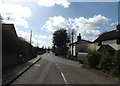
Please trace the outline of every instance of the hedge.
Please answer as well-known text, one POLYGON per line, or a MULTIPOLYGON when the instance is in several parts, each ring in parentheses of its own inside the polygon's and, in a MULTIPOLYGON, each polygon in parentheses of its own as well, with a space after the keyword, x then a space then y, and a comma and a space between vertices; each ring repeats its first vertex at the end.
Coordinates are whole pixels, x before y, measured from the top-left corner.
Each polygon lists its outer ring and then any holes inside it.
POLYGON ((85 62, 85 66, 91 68, 97 68, 97 67, 99 63, 100 57, 101 59, 101 54, 98 52, 94 50, 90 52, 89 52, 87 56, 86 57, 85 62))
POLYGON ((106 55, 102 56, 102 57, 100 61, 100 67, 103 72, 109 73, 112 68, 112 59, 113 57, 109 55, 106 55))

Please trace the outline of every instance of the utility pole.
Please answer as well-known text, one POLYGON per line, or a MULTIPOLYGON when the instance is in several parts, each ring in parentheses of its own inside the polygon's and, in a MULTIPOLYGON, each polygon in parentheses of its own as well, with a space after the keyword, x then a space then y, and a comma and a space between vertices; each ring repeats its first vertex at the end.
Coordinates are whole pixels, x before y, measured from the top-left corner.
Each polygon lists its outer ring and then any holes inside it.
POLYGON ((30 45, 32 41, 32 31, 31 29, 30 40, 30 45))
POLYGON ((73 56, 73 30, 72 32, 72 58, 73 56))
POLYGON ((119 17, 120 13, 120 0, 118 3, 118 24, 120 24, 120 15, 119 17))

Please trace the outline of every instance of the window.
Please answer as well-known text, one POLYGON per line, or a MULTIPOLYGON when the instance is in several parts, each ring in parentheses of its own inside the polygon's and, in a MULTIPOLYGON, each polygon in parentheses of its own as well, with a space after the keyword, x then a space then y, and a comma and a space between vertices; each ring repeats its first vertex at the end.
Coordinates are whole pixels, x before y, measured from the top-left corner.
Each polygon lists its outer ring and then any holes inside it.
POLYGON ((98 43, 98 46, 101 46, 102 42, 100 40, 98 43))
POLYGON ((120 44, 120 38, 118 39, 117 40, 117 44, 120 44))

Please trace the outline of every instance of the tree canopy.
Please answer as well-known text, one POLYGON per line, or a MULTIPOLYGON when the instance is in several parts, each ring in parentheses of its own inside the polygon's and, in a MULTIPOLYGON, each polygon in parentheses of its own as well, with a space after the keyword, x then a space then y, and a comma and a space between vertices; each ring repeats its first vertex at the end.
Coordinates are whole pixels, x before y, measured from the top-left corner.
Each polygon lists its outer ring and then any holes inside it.
POLYGON ((68 46, 67 45, 70 41, 66 30, 64 29, 60 29, 56 31, 53 33, 53 45, 56 47, 54 48, 58 50, 58 52, 60 52, 62 54, 67 53, 68 50, 68 46))

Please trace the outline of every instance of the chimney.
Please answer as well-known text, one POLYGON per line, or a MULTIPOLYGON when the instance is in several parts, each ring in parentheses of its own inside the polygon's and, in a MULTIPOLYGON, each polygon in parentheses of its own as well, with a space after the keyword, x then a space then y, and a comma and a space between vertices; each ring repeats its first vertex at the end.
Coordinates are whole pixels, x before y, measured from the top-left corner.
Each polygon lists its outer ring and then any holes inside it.
POLYGON ((80 41, 81 40, 81 36, 79 32, 79 36, 77 36, 77 41, 80 41))
POLYGON ((116 31, 120 31, 120 24, 118 22, 118 25, 116 27, 116 31))

